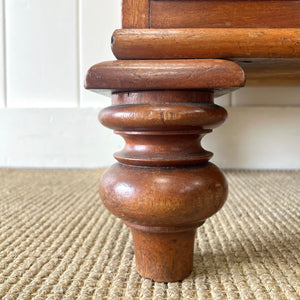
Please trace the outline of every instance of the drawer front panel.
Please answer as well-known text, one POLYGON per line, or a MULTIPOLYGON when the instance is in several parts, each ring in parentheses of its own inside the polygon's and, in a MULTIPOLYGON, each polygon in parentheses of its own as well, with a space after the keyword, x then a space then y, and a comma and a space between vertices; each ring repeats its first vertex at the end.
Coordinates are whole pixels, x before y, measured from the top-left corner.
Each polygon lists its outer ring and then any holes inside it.
POLYGON ((247 0, 241 1, 191 1, 187 0, 175 1, 152 0, 150 4, 150 27, 153 28, 295 28, 300 27, 300 1, 269 1, 265 0, 251 1, 247 0))

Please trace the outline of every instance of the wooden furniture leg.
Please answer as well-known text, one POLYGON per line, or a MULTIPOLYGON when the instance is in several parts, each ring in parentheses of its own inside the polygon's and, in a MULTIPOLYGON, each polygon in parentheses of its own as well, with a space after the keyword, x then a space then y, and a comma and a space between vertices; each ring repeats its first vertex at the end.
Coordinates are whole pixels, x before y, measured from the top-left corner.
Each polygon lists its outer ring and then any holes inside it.
POLYGON ((121 60, 97 64, 89 70, 86 79, 86 88, 99 91, 109 89, 112 93, 112 106, 100 112, 100 121, 125 139, 126 144, 123 150, 115 155, 118 162, 105 173, 101 181, 100 194, 105 205, 131 228, 134 240, 137 269, 142 276, 164 282, 184 279, 192 270, 194 236, 197 227, 220 209, 226 199, 227 191, 226 180, 218 168, 209 162, 212 155, 200 146, 201 138, 226 119, 225 109, 213 104, 213 97, 244 85, 245 77, 242 68, 246 71, 248 85, 299 85, 300 46, 299 41, 300 1, 266 1, 202 1, 122 0, 122 29, 115 31, 112 38, 112 49, 116 57, 121 60))
POLYGON ((125 98, 124 104, 131 103, 123 107, 116 105, 103 110, 100 114, 100 121, 107 127, 117 128, 116 133, 121 135, 126 143, 124 150, 114 155, 119 162, 112 166, 102 177, 100 189, 101 198, 106 207, 117 216, 123 219, 127 225, 131 228, 134 240, 137 270, 143 276, 160 282, 181 280, 192 272, 194 240, 196 228, 203 224, 205 220, 219 210, 225 201, 227 193, 227 183, 221 171, 214 165, 207 162, 212 155, 201 147, 200 140, 205 134, 210 132, 212 127, 224 121, 226 116, 226 111, 222 108, 213 104, 212 93, 206 92, 155 91, 114 95, 113 100, 117 103, 125 98), (153 106, 154 100, 160 103, 153 106), (172 102, 172 98, 180 103, 172 102))
POLYGON ((87 76, 87 88, 106 88, 110 85, 115 91, 112 95, 112 105, 100 112, 99 119, 102 124, 112 129, 125 139, 125 148, 114 156, 119 161, 106 171, 101 179, 100 194, 103 203, 112 213, 121 218, 131 229, 133 235, 137 270, 143 277, 150 278, 158 282, 168 282, 182 280, 192 272, 194 241, 196 229, 221 208, 227 197, 227 183, 221 171, 209 161, 213 154, 201 148, 201 140, 204 135, 211 132, 213 128, 223 123, 227 115, 225 109, 213 103, 214 90, 213 86, 229 87, 242 85, 244 81, 243 73, 239 66, 231 62, 202 60, 204 61, 184 61, 185 68, 181 69, 179 63, 170 62, 160 63, 160 69, 154 69, 150 72, 148 66, 155 67, 155 62, 143 62, 135 69, 137 62, 125 62, 105 63, 92 67, 87 76), (188 89, 169 89, 168 84, 175 87, 179 85, 192 87, 188 89), (145 90, 143 84, 150 89, 145 90), (157 89, 164 86, 167 89, 157 89), (139 90, 133 92, 134 87, 139 90))

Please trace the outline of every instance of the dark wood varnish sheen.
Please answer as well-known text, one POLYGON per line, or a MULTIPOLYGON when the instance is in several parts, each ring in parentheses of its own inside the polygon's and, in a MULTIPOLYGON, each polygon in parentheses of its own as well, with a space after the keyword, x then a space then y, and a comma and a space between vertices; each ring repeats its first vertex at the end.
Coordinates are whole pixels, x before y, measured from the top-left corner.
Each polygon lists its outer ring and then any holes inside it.
POLYGON ((113 35, 114 41, 111 48, 118 59, 158 59, 176 59, 207 58, 224 58, 236 61, 242 67, 245 72, 248 86, 252 85, 275 85, 296 86, 300 84, 300 28, 267 29, 261 28, 225 28, 211 29, 213 28, 189 29, 126 29, 116 30, 113 35))
POLYGON ((279 1, 265 0, 251 1, 247 0, 241 1, 188 1, 184 0, 180 1, 157 1, 151 0, 150 28, 260 28, 300 28, 300 1, 293 1, 283 0, 279 1))
POLYGON ((134 60, 126 61, 114 61, 97 64, 91 67, 88 71, 85 83, 85 87, 89 89, 109 89, 113 91, 144 90, 161 90, 201 89, 220 90, 233 89, 244 85, 245 81, 243 70, 236 64, 232 62, 223 60, 134 60))
POLYGON ((183 60, 163 61, 117 61, 98 64, 89 70, 86 79, 86 87, 93 89, 113 89, 112 106, 103 109, 98 116, 101 123, 124 138, 125 147, 114 155, 118 162, 106 171, 101 179, 100 194, 104 205, 114 214, 119 217, 131 228, 134 240, 137 271, 143 276, 159 282, 168 282, 182 280, 192 272, 194 240, 196 228, 202 225, 206 220, 220 209, 226 200, 228 190, 226 180, 218 167, 209 162, 212 153, 202 148, 201 143, 202 138, 224 122, 227 116, 226 110, 213 102, 214 94, 219 89, 238 88, 244 84, 244 73, 236 63, 222 60, 183 60))
POLYGON ((100 195, 105 206, 131 228, 135 247, 136 268, 141 275, 159 282, 168 282, 182 280, 192 271, 195 230, 221 208, 226 199, 228 191, 226 180, 218 167, 209 162, 212 154, 201 146, 202 138, 224 122, 227 116, 225 109, 213 103, 213 97, 245 85, 245 76, 242 67, 247 71, 248 79, 259 82, 264 78, 272 78, 277 83, 285 79, 299 81, 299 49, 300 1, 268 1, 264 0, 250 1, 203 1, 177 0, 171 1, 157 0, 123 0, 123 27, 128 29, 115 32, 112 42, 113 50, 118 58, 128 59, 97 64, 91 67, 86 75, 85 88, 97 90, 109 90, 112 94, 112 105, 100 112, 99 119, 102 124, 112 129, 125 140, 125 147, 114 155, 118 162, 104 173, 100 185, 100 195), (214 58, 229 58, 234 61, 228 61, 214 58), (154 30, 150 28, 164 28, 164 30, 154 30))
POLYGON ((208 162, 213 154, 201 148, 201 138, 215 127, 223 123, 226 118, 227 114, 223 108, 213 104, 213 93, 206 91, 179 91, 175 97, 180 103, 170 101, 175 91, 147 91, 149 92, 119 93, 114 95, 113 99, 116 104, 101 111, 99 117, 102 124, 112 129, 125 139, 125 148, 114 156, 119 162, 106 171, 101 179, 100 190, 101 199, 107 208, 131 227, 134 240, 137 270, 143 276, 159 282, 166 282, 182 280, 192 271, 195 230, 208 218, 218 211, 224 203, 227 195, 227 185, 226 180, 221 171, 214 165, 208 162), (140 98, 144 99, 141 104, 140 98))
POLYGON ((207 59, 216 58, 300 58, 300 28, 267 29, 261 28, 212 28, 184 29, 126 29, 116 30, 113 35, 112 51, 118 59, 176 59, 205 58, 207 59))

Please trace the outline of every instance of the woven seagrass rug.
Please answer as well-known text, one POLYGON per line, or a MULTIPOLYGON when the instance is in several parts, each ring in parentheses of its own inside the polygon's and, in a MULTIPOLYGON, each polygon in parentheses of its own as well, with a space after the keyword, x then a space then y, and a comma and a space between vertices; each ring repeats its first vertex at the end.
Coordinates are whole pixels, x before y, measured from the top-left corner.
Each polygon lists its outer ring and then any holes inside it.
POLYGON ((136 273, 132 240, 129 230, 103 207, 98 197, 98 181, 103 170, 21 170, 1 169, 0 177, 0 299, 177 299, 300 299, 300 246, 299 237, 300 171, 226 171, 230 187, 230 194, 227 202, 221 211, 211 218, 198 230, 195 248, 194 269, 191 275, 181 282, 171 283, 155 283, 148 279, 143 279, 136 273))

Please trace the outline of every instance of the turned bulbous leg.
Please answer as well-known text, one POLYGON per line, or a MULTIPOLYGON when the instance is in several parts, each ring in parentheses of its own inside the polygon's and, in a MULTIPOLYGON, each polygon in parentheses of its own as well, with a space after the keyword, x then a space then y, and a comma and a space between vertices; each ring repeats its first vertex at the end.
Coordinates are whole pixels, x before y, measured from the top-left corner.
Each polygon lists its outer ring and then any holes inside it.
POLYGON ((102 177, 100 187, 100 196, 105 206, 113 213, 124 221, 131 229, 134 241, 137 270, 141 275, 159 282, 166 282, 182 280, 192 271, 194 241, 196 229, 221 208, 227 198, 227 185, 226 180, 221 171, 213 164, 208 162, 212 155, 201 147, 201 138, 213 128, 223 122, 226 117, 226 111, 213 103, 213 96, 211 92, 195 91, 154 91, 152 92, 122 93, 113 95, 113 106, 105 109, 100 113, 100 121, 106 126, 113 129, 124 138, 126 144, 123 150, 115 155, 118 162, 106 171, 102 177))
POLYGON ((102 178, 100 193, 104 205, 117 216, 123 219, 127 225, 131 227, 134 239, 137 270, 142 276, 161 282, 183 280, 192 270, 195 229, 203 224, 205 220, 221 208, 227 195, 227 186, 225 178, 215 165, 208 163, 202 166, 174 168, 166 167, 139 167, 116 164, 106 171, 102 178))

